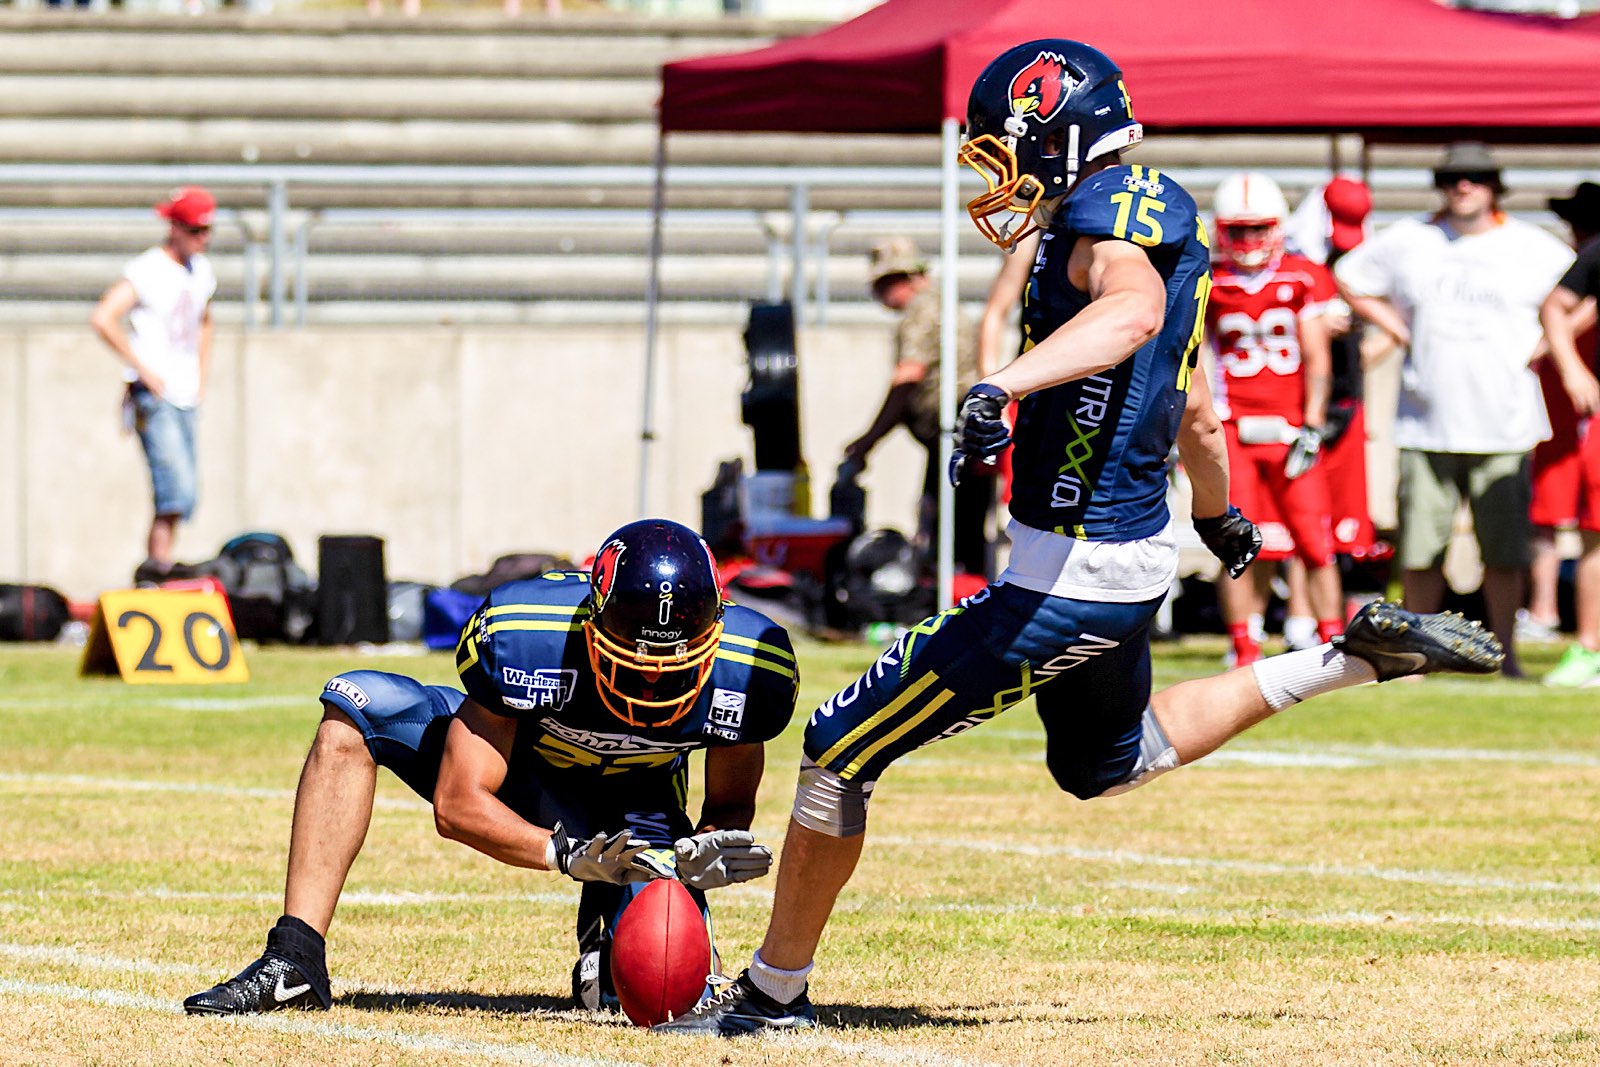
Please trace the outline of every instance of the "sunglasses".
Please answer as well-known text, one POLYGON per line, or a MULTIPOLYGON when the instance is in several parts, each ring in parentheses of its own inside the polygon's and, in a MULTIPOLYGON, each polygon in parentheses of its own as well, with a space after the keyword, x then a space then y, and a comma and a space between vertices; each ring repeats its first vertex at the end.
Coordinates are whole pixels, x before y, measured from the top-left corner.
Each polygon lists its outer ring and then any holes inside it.
POLYGON ((211 233, 212 227, 208 225, 192 226, 184 225, 180 227, 185 233, 197 236, 211 233))
POLYGON ((1435 176, 1435 187, 1442 189, 1450 189, 1463 180, 1473 184, 1491 187, 1498 187, 1500 183, 1500 174, 1496 171, 1462 171, 1460 172, 1438 172, 1435 176))

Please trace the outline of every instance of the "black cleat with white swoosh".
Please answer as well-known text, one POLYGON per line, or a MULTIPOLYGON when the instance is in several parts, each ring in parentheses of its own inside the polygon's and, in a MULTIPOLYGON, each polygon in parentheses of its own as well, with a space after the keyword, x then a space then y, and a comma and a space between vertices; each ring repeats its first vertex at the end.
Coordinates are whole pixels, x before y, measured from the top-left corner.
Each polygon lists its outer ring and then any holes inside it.
POLYGON ((255 1014, 291 1008, 326 1010, 332 1005, 330 989, 326 976, 305 974, 294 962, 269 952, 251 964, 232 979, 187 998, 183 1005, 187 1014, 255 1014))
POLYGON ((1363 659, 1373 666, 1379 682, 1405 676, 1441 672, 1489 674, 1500 670, 1505 654, 1498 639, 1478 623, 1457 613, 1416 614, 1392 602, 1377 601, 1362 608, 1332 644, 1345 653, 1363 659))

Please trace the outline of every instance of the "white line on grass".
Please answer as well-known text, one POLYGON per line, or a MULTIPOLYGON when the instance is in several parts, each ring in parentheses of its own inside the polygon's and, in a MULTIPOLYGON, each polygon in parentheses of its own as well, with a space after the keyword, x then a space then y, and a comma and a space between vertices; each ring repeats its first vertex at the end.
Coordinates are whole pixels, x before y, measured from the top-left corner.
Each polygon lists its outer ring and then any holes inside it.
MULTIPOLYGON (((512 1045, 313 1020, 301 1016, 273 1015, 220 1017, 196 1021, 195 1026, 226 1025, 261 1030, 370 1042, 411 1050, 459 1054, 544 1067, 643 1067, 635 1061, 557 1053, 529 1045, 512 1045)), ((107 1007, 160 1012, 167 1015, 181 1012, 181 1007, 174 1002, 144 995, 61 984, 32 983, 0 978, 0 994, 70 1001, 107 1007)))
MULTIPOLYGON (((123 790, 131 792, 166 792, 213 795, 279 800, 295 798, 295 790, 276 788, 231 786, 200 782, 172 782, 70 774, 0 772, 0 783, 12 783, 36 786, 49 786, 123 790)), ((374 800, 374 807, 401 810, 430 810, 431 805, 419 798, 377 796, 374 800)))
MULTIPOLYGON (((126 710, 229 711, 240 711, 256 709, 305 706, 309 712, 316 705, 302 696, 253 696, 249 697, 200 697, 144 699, 123 697, 118 700, 119 708, 126 710)), ((0 710, 26 710, 59 709, 64 706, 61 699, 35 698, 0 700, 0 710)))
MULTIPOLYGON (((390 1029, 319 1021, 300 1014, 270 1014, 250 1016, 215 1017, 196 1021, 195 1025, 228 1025, 260 1030, 371 1042, 406 1049, 467 1055, 543 1067, 644 1067, 635 1061, 557 1053, 529 1045, 514 1045, 407 1032, 390 1029)), ((925 1050, 901 1049, 873 1041, 852 1042, 821 1034, 798 1032, 770 1037, 768 1043, 797 1049, 821 1049, 888 1064, 915 1064, 924 1067, 1005 1067, 1001 1064, 963 1059, 925 1050)), ((141 994, 56 983, 34 983, 0 977, 0 994, 69 1001, 113 1008, 150 1011, 171 1015, 182 1011, 176 1002, 141 994)), ((129 971, 144 971, 159 966, 145 961, 124 961, 129 971)))
MULTIPOLYGON (((1591 896, 1600 895, 1600 884, 1584 882, 1529 881, 1479 876, 1450 871, 1333 864, 1297 864, 1187 856, 1062 845, 1036 845, 999 842, 988 839, 940 839, 938 848, 956 852, 967 850, 986 853, 1065 858, 1121 864, 1207 870, 1219 870, 1251 874, 1364 879, 1478 889, 1497 889, 1535 893, 1550 892, 1591 896)), ((876 844, 924 849, 935 842, 913 837, 880 836, 873 839, 876 844)))
POLYGON ((1600 920, 1570 920, 1500 915, 1479 916, 1416 914, 1359 911, 1308 913, 1274 908, 1258 912, 1211 908, 1095 907, 1092 912, 1085 912, 1082 905, 1072 903, 1048 904, 1034 901, 995 904, 954 902, 919 905, 922 910, 959 914, 1003 915, 1016 914, 1036 914, 1105 919, 1137 918, 1174 919, 1187 922, 1219 922, 1248 925, 1264 922, 1291 925, 1335 926, 1456 926, 1489 929, 1509 928, 1547 933, 1600 933, 1600 920))
MULTIPOLYGON (((1194 765, 1199 766, 1226 761, 1264 763, 1274 757, 1283 758, 1285 766, 1369 766, 1426 761, 1520 763, 1583 767, 1600 767, 1600 756, 1588 753, 1542 750, 1418 747, 1375 744, 1320 743, 1315 745, 1299 744, 1234 744, 1219 750, 1194 765), (1306 762, 1293 762, 1298 757, 1306 762)), ((1040 730, 996 730, 973 733, 973 737, 1044 742, 1044 736, 1040 730)), ((1042 752, 1029 754, 1042 756, 1042 752)))

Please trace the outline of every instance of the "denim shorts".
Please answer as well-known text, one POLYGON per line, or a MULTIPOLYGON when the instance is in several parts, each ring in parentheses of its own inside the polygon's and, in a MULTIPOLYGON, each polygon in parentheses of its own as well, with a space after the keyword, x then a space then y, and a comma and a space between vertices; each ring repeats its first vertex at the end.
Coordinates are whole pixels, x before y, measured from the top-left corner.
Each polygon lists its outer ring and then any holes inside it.
POLYGON ((150 470, 155 514, 186 519, 193 513, 197 496, 197 465, 195 441, 195 410, 177 407, 140 385, 130 387, 135 413, 135 427, 146 455, 150 470))

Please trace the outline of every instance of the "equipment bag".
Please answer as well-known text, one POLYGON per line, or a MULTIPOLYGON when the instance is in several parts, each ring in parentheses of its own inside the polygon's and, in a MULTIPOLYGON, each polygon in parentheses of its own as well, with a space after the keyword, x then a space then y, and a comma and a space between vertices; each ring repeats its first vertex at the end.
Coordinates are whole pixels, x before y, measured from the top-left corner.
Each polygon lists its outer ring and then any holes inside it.
POLYGON ((68 602, 59 592, 48 587, 35 585, 0 584, 0 641, 51 641, 57 638, 69 616, 68 602))
POLYGON ((195 566, 196 573, 218 577, 227 591, 238 637, 256 640, 300 642, 306 638, 315 620, 316 585, 295 561, 287 540, 275 533, 253 532, 240 535, 225 543, 217 558, 195 566))

